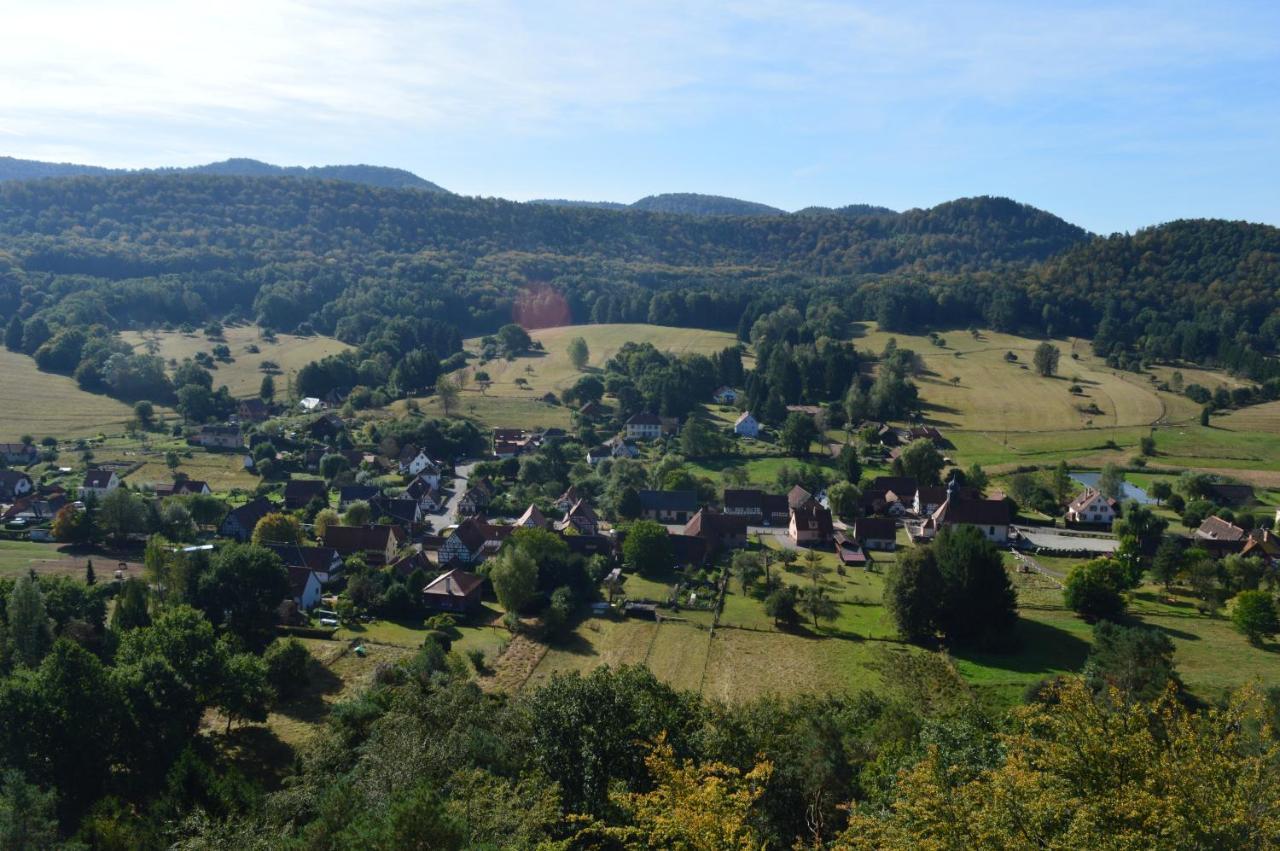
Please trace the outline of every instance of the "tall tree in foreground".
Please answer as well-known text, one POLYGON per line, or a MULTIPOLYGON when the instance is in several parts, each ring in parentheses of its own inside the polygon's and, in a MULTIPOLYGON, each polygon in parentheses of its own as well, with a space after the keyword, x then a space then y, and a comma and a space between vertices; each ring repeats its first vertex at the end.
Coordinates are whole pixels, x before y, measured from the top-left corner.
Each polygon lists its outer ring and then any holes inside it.
POLYGON ((22 575, 15 583, 9 597, 6 611, 9 634, 17 661, 28 667, 36 667, 48 652, 53 643, 52 625, 46 610, 44 599, 36 580, 31 575, 22 575))

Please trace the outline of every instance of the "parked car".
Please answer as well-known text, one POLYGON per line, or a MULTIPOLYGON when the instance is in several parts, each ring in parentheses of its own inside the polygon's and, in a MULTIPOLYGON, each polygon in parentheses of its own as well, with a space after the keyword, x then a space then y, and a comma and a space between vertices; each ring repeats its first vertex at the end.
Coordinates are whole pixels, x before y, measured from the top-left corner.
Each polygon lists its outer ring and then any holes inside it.
POLYGON ((29 534, 29 539, 34 542, 49 542, 53 541, 53 537, 51 531, 47 529, 33 529, 29 534))

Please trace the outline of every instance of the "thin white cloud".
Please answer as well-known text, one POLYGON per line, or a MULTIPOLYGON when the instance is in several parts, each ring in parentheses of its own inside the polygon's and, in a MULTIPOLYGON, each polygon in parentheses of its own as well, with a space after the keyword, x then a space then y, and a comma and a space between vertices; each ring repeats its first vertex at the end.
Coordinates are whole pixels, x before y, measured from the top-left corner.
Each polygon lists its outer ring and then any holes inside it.
POLYGON ((478 134, 555 136, 607 130, 703 127, 750 110, 788 115, 802 133, 851 126, 875 130, 895 119, 945 129, 970 102, 1013 106, 1046 97, 1146 93, 1177 98, 1181 84, 1165 81, 1165 70, 1230 59, 1275 58, 1274 28, 1256 25, 1249 13, 1133 4, 922 3, 878 4, 807 0, 737 0, 731 3, 552 0, 535 3, 498 0, 369 3, 364 0, 112 0, 0 0, 0 136, 24 149, 93 152, 96 143, 85 128, 130 140, 132 164, 153 164, 155 153, 189 150, 185 163, 206 152, 212 133, 269 132, 281 138, 410 133, 459 139, 478 134))

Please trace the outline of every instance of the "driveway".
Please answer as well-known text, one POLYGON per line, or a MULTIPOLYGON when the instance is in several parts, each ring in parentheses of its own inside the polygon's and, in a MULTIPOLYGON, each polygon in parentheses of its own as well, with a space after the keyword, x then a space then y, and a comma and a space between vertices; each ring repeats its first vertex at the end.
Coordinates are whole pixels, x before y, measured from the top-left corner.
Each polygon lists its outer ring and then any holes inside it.
POLYGON ((469 477, 477 462, 473 461, 455 466, 455 476, 450 487, 452 492, 442 512, 432 515, 434 525, 437 533, 441 530, 458 522, 458 506, 462 497, 467 490, 469 477))

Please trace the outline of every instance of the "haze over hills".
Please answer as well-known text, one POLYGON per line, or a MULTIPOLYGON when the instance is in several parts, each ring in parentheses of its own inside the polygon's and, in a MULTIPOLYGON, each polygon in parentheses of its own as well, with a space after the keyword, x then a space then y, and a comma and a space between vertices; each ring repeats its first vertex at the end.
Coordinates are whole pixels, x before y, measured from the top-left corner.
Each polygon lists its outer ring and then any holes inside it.
POLYGON ((115 175, 149 173, 186 173, 249 177, 284 176, 323 180, 341 180, 372 186, 397 189, 416 189, 433 192, 447 192, 447 190, 404 169, 360 164, 319 166, 279 166, 247 158, 234 158, 192 167, 167 167, 152 169, 115 169, 98 166, 67 163, 52 163, 2 156, 0 160, 0 182, 6 181, 93 175, 115 175))

